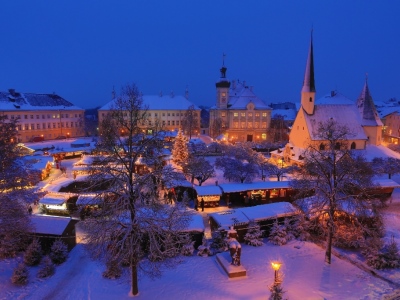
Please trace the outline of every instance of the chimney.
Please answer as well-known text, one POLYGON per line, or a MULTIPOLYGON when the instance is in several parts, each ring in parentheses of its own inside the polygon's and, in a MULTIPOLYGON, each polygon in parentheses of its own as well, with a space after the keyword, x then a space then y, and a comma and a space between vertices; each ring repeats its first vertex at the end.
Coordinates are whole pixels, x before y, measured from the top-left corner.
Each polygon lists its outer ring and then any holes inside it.
POLYGON ((331 91, 331 97, 333 97, 337 94, 336 93, 335 91, 331 91))
POLYGON ((186 88, 185 93, 185 97, 188 101, 189 97, 189 92, 187 87, 186 88))

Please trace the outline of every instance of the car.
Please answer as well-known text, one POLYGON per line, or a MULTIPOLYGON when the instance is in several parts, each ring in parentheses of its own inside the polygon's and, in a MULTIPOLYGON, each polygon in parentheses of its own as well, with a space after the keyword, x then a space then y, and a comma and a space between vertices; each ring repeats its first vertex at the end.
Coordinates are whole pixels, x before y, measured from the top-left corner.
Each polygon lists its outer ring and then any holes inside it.
POLYGON ((34 142, 39 142, 44 141, 44 137, 42 136, 35 136, 29 141, 34 142))
POLYGON ((57 140, 66 139, 67 137, 63 135, 61 135, 55 138, 57 140))

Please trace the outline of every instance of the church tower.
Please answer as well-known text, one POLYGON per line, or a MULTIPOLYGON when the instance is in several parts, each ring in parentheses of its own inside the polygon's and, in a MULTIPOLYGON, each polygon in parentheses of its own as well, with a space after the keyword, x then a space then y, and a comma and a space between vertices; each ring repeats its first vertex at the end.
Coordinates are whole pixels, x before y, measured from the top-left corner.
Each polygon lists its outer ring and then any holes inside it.
POLYGON ((313 48, 313 43, 312 32, 311 34, 311 38, 309 51, 308 56, 305 73, 303 85, 301 92, 301 105, 304 110, 308 115, 312 115, 314 113, 315 99, 315 92, 316 94, 315 87, 314 71, 313 48))
POLYGON ((224 65, 224 61, 225 53, 223 56, 223 62, 222 66, 220 70, 220 77, 218 81, 216 83, 217 98, 216 105, 217 109, 227 109, 228 102, 229 100, 229 94, 230 82, 226 77, 226 73, 227 69, 224 65))

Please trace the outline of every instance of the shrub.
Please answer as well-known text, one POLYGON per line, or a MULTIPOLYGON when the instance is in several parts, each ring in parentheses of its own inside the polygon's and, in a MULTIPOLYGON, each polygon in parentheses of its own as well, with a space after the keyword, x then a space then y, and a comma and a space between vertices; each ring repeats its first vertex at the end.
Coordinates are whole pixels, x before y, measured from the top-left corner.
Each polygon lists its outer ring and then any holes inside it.
POLYGON ((15 269, 14 268, 13 274, 11 278, 12 283, 15 284, 20 285, 24 285, 28 283, 28 280, 29 272, 25 264, 23 263, 19 263, 15 269))
POLYGON ((54 264, 59 264, 65 262, 68 256, 68 248, 66 244, 60 240, 56 240, 53 244, 51 248, 51 251, 49 255, 54 264))
POLYGON ((194 252, 194 244, 195 242, 193 241, 188 244, 184 245, 181 250, 182 255, 187 256, 192 256, 194 252))
POLYGON ((248 230, 244 237, 245 243, 249 245, 255 246, 259 246, 263 245, 263 243, 262 238, 264 230, 260 230, 260 225, 253 221, 251 221, 249 225, 248 230))
POLYGON ((40 278, 44 278, 52 276, 55 272, 55 266, 49 256, 45 256, 43 260, 42 261, 43 265, 42 266, 39 270, 37 274, 37 277, 40 278))
POLYGON ((42 251, 41 246, 38 240, 36 239, 34 239, 30 245, 28 247, 24 255, 24 263, 28 266, 35 266, 39 264, 42 258, 42 251))
POLYGON ((106 264, 106 269, 102 274, 103 277, 106 278, 111 279, 115 279, 119 278, 122 274, 122 269, 118 261, 114 259, 110 259, 106 264))

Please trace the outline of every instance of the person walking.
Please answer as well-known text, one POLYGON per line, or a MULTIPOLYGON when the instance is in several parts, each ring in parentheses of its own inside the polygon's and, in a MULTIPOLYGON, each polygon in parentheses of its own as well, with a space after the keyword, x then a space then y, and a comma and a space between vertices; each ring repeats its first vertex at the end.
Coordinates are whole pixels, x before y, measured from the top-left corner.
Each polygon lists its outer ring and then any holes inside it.
POLYGON ((203 213, 204 211, 204 203, 205 205, 204 200, 202 197, 200 202, 201 208, 203 213))
POLYGON ((198 210, 198 201, 197 197, 195 197, 194 202, 194 208, 197 212, 198 210))
POLYGON ((32 207, 30 204, 28 208, 28 213, 31 215, 33 211, 32 207))

